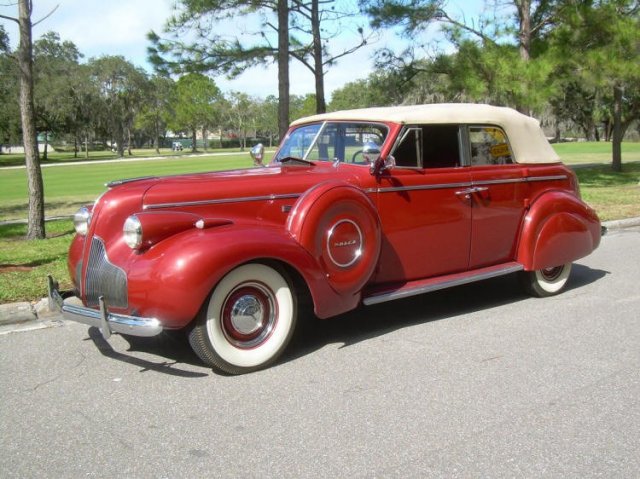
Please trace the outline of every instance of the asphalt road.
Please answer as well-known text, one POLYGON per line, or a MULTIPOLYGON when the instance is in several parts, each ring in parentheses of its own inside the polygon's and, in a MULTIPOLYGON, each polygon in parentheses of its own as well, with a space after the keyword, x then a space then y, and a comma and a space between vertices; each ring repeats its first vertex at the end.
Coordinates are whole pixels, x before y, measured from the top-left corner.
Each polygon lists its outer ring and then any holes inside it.
POLYGON ((0 476, 5 477, 141 477, 166 478, 189 477, 560 477, 640 477, 640 228, 617 231, 604 238, 601 248, 575 265, 568 292, 544 301, 523 296, 512 276, 357 311, 330 321, 314 321, 303 330, 282 362, 268 370, 240 377, 223 377, 200 365, 185 343, 170 337, 130 342, 119 336, 106 343, 95 330, 76 324, 0 336, 0 476))

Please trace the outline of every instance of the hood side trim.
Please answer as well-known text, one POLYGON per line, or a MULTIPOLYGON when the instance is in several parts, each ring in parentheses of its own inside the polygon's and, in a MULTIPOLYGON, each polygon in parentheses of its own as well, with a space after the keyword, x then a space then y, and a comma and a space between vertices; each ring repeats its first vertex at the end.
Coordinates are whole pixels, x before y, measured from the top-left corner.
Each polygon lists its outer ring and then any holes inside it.
POLYGON ((229 198, 180 202, 168 203, 163 203, 143 205, 143 210, 149 210, 180 207, 197 206, 221 204, 226 204, 240 202, 265 201, 269 201, 285 199, 294 199, 300 197, 303 193, 294 193, 290 194, 274 194, 261 196, 245 197, 229 198))

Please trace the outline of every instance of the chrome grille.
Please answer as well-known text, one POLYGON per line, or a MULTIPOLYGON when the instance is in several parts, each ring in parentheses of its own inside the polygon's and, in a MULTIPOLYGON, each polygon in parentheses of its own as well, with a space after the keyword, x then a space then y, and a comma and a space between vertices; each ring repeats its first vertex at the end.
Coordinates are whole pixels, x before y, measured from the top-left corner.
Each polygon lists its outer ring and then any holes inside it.
POLYGON ((85 282, 85 289, 86 301, 88 306, 98 306, 98 297, 104 296, 106 304, 113 307, 125 308, 128 306, 127 287, 127 278, 124 270, 114 265, 109 261, 103 241, 97 237, 92 237, 91 246, 87 268, 85 282))
POLYGON ((77 262, 75 273, 75 282, 74 286, 79 290, 80 295, 82 295, 82 279, 83 261, 81 260, 77 262))

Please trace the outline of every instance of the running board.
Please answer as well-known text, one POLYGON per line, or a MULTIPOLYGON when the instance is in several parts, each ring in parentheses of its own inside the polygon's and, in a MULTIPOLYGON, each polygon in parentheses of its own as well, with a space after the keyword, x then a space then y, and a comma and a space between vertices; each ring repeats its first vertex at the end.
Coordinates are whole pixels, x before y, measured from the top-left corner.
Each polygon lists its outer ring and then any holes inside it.
POLYGON ((400 284, 396 283, 374 288, 369 291, 365 291, 363 302, 366 306, 403 298, 483 280, 510 274, 524 269, 522 264, 515 262, 510 262, 502 264, 459 273, 421 280, 412 281, 400 284))

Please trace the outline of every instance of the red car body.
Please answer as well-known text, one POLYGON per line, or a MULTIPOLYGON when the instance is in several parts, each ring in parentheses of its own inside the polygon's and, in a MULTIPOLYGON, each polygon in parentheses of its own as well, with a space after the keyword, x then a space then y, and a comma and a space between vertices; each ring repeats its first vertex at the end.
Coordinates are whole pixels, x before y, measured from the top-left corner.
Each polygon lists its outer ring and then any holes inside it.
POLYGON ((85 233, 76 235, 69 252, 68 268, 83 306, 72 306, 62 301, 53 280, 51 296, 68 318, 100 326, 104 333, 151 335, 166 329, 192 328, 200 323, 191 344, 205 362, 228 373, 246 372, 269 365, 282 352, 292 332, 301 296, 310 298, 317 317, 330 318, 357 307, 519 271, 530 291, 540 296, 557 293, 564 285, 555 286, 562 267, 590 253, 600 243, 601 227, 596 213, 580 199, 575 174, 560 162, 542 135, 536 121, 511 110, 481 105, 431 105, 332 113, 295 121, 271 165, 241 170, 114 182, 93 206, 85 233), (282 286, 271 286, 268 268, 276 273, 291 292, 292 306, 283 306, 277 297, 282 286), (214 301, 219 287, 238 270, 252 274, 222 292, 221 307, 214 301), (295 318, 273 349, 258 355, 289 321, 278 316, 290 308, 295 318), (123 236, 123 223, 134 217, 134 247, 123 236), (289 155, 307 140, 309 144, 303 158, 289 155), (313 159, 329 148, 338 158, 313 159), (261 265, 254 274, 245 265, 261 265), (454 158, 440 164, 445 153, 454 158), (245 361, 247 353, 260 356, 245 361))

